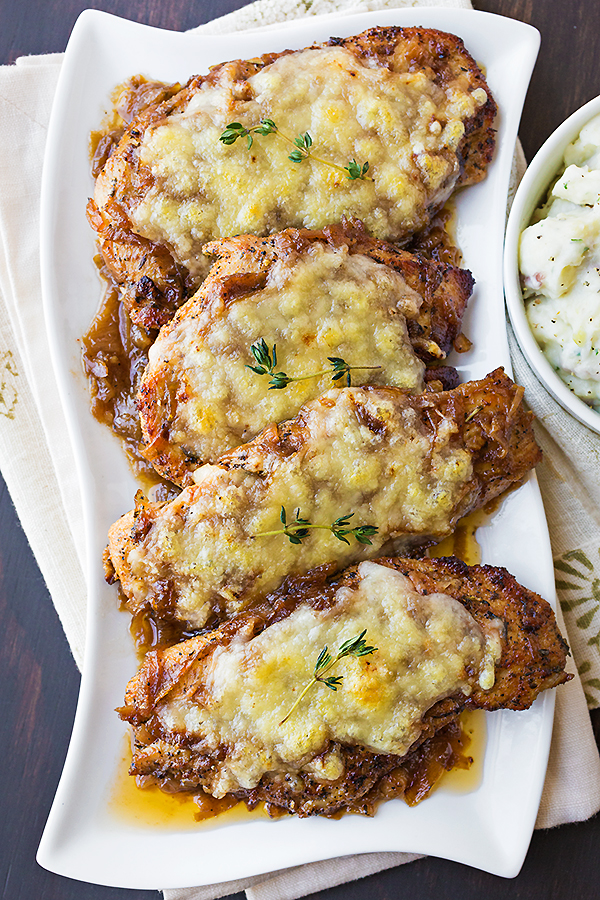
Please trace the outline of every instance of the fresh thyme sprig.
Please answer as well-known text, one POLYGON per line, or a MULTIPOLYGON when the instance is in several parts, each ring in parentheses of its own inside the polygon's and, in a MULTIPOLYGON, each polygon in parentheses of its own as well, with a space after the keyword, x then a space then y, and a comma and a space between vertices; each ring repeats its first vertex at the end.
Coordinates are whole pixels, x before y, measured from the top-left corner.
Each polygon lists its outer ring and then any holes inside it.
POLYGON ((288 157, 289 160, 296 163, 300 163, 311 156, 310 148, 311 148, 313 142, 309 132, 306 132, 297 136, 292 142, 297 146, 288 157))
POLYGON ((222 134, 220 135, 219 140, 227 145, 232 145, 238 138, 247 137, 247 149, 250 150, 253 144, 253 135, 256 134, 264 136, 277 131, 276 124, 269 119, 263 119, 259 125, 246 128, 240 123, 236 122, 230 123, 222 134))
POLYGON ((354 180, 372 180, 367 174, 369 167, 369 161, 365 162, 362 166, 353 158, 344 169, 348 172, 349 179, 354 180))
POLYGON ((218 139, 226 145, 233 145, 238 138, 247 137, 247 149, 250 150, 254 141, 254 134, 263 136, 274 134, 291 145, 293 149, 288 158, 291 162, 300 163, 308 159, 327 165, 344 173, 349 180, 356 180, 373 181, 372 177, 367 174, 369 170, 369 162, 361 164, 354 159, 349 162, 347 166, 341 166, 317 156, 312 151, 313 141, 309 131, 292 138, 280 130, 273 120, 265 118, 258 125, 247 128, 237 121, 229 124, 218 139))
POLYGON ((314 524, 300 515, 300 508, 296 509, 294 521, 288 523, 286 510, 283 505, 281 509, 280 518, 283 528, 257 533, 253 537, 271 536, 284 534, 292 544, 300 544, 312 529, 329 530, 339 541, 349 544, 348 536, 354 537, 359 543, 372 545, 371 537, 378 533, 378 527, 370 525, 363 525, 349 528, 349 520, 353 517, 354 513, 341 516, 330 525, 324 525, 314 524))
POLYGON ((295 710, 306 694, 314 684, 320 683, 336 692, 342 681, 342 676, 333 676, 325 677, 328 672, 342 659, 349 656, 360 657, 372 654, 379 648, 365 645, 366 628, 361 634, 342 643, 339 648, 335 657, 332 657, 326 645, 320 653, 315 664, 313 677, 303 690, 286 715, 279 724, 283 725, 295 710))
POLYGON ((274 343, 272 353, 263 337, 251 344, 251 351, 256 361, 256 366, 249 365, 245 366, 257 374, 262 375, 268 374, 272 376, 275 375, 275 369, 277 362, 276 345, 274 343))
POLYGON ((271 352, 264 338, 259 338, 250 348, 257 365, 246 365, 250 370, 259 375, 271 375, 268 390, 280 390, 285 388, 291 383, 329 375, 334 382, 346 376, 346 384, 351 387, 351 371, 358 370, 371 370, 380 369, 382 366, 350 366, 342 357, 328 357, 330 368, 298 377, 289 376, 284 372, 275 371, 277 363, 276 343, 271 352))

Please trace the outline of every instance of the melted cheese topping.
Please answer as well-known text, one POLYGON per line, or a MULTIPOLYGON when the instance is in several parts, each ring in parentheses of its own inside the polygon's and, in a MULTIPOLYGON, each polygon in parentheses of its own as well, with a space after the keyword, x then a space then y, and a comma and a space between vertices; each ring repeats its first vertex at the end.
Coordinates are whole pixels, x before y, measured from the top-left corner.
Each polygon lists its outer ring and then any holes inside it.
POLYGON ((150 413, 153 418, 163 396, 177 397, 167 410, 170 448, 182 448, 200 460, 212 460, 256 435, 267 423, 284 421, 294 416, 302 404, 318 396, 332 384, 331 374, 290 384, 284 390, 269 390, 269 376, 258 376, 247 367, 255 363, 249 347, 260 338, 277 347, 277 370, 298 378, 328 369, 328 356, 341 356, 351 365, 380 367, 352 372, 353 382, 388 384, 414 391, 422 390, 424 364, 416 357, 407 334, 405 315, 415 318, 422 301, 399 273, 366 257, 314 244, 303 257, 277 262, 270 268, 266 288, 230 302, 219 296, 207 304, 203 299, 191 300, 172 324, 164 329, 150 351, 150 361, 142 381, 159 401, 150 413))
POLYGON ((158 510, 149 533, 126 553, 127 570, 119 575, 133 607, 152 599, 157 584, 170 583, 177 614, 197 628, 204 625, 214 605, 233 615, 244 602, 273 590, 287 574, 305 572, 326 561, 337 562, 342 566, 376 554, 391 538, 433 535, 439 539, 451 531, 472 475, 472 459, 466 450, 450 444, 457 425, 451 418, 439 420, 434 441, 404 395, 373 389, 349 388, 329 391, 318 400, 306 405, 300 412, 305 442, 299 451, 284 455, 259 442, 247 446, 243 467, 229 470, 207 464, 194 472, 195 486, 186 488, 177 498, 158 510), (380 528, 368 549, 349 537, 349 545, 338 540, 328 530, 312 529, 300 545, 291 544, 282 534, 261 536, 265 532, 281 529, 280 512, 285 505, 290 523, 296 510, 313 524, 330 525, 341 515, 353 512, 351 526, 371 524, 380 528))
POLYGON ((460 173, 456 152, 464 133, 464 122, 488 101, 485 90, 469 91, 451 82, 443 89, 432 82, 424 72, 400 73, 360 60, 342 47, 300 51, 280 58, 247 80, 251 100, 236 100, 235 83, 226 65, 217 84, 203 84, 183 111, 145 133, 139 159, 151 170, 155 183, 131 215, 137 231, 153 240, 169 243, 179 261, 195 274, 205 270, 200 247, 209 239, 243 233, 266 234, 288 226, 319 228, 350 214, 362 219, 373 236, 392 239, 414 232, 428 221, 428 207, 442 205, 450 194, 460 173), (295 136, 308 131, 313 140, 312 153, 342 168, 353 159, 370 164, 369 173, 375 181, 349 180, 345 172, 314 160, 292 163, 289 158, 295 136), (228 147, 218 139, 228 124, 236 120, 246 127, 257 126, 263 117, 274 120, 281 135, 256 136, 250 152, 244 137, 228 147))
POLYGON ((204 669, 200 701, 186 694, 170 698, 159 707, 159 717, 167 730, 180 730, 198 740, 194 747, 201 753, 227 746, 226 759, 215 761, 203 787, 217 797, 240 788, 253 788, 265 772, 307 771, 322 781, 332 781, 343 775, 343 761, 337 748, 315 759, 331 742, 357 744, 376 752, 404 756, 420 734, 422 717, 436 701, 455 694, 469 695, 488 659, 493 667, 500 656, 500 643, 492 627, 490 640, 460 602, 442 593, 423 596, 415 591, 410 580, 394 570, 368 561, 359 566, 359 586, 339 588, 333 608, 319 611, 305 604, 249 641, 243 634, 227 646, 217 648, 204 669), (281 723, 306 685, 311 681, 317 656, 326 645, 333 658, 342 642, 366 630, 366 643, 377 648, 370 656, 342 658, 329 672, 343 679, 336 691, 315 683, 287 720, 281 723))

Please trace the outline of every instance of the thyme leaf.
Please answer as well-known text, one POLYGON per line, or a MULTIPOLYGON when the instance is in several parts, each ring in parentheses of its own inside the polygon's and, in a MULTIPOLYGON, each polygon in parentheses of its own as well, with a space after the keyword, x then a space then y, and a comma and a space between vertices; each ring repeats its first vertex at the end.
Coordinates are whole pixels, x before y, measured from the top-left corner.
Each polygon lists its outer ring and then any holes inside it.
POLYGON ((255 374, 262 375, 266 374, 273 375, 277 363, 276 344, 273 345, 273 350, 270 352, 268 346, 263 337, 251 345, 251 351, 257 364, 256 366, 248 365, 246 367, 253 371, 255 374))
POLYGON ((365 162, 362 166, 353 158, 344 169, 348 172, 349 179, 354 180, 358 179, 363 181, 369 169, 369 161, 365 162))
POLYGON ((349 364, 341 357, 327 357, 331 368, 301 376, 293 377, 282 371, 275 371, 277 363, 276 344, 272 345, 274 350, 270 351, 265 339, 261 338, 251 345, 251 351, 258 365, 245 365, 257 375, 270 375, 268 390, 280 390, 285 388, 291 383, 329 375, 334 382, 345 377, 347 386, 351 386, 351 371, 360 370, 371 370, 380 369, 382 366, 353 366, 349 364))
POLYGON ((336 656, 332 658, 327 645, 321 650, 314 668, 313 677, 303 690, 285 716, 279 724, 282 725, 287 721, 304 697, 314 684, 321 683, 333 691, 337 691, 342 682, 342 676, 324 676, 342 659, 349 656, 357 658, 375 653, 378 648, 373 646, 367 646, 365 640, 366 628, 360 634, 343 642, 338 649, 336 656))
POLYGON ((377 527, 372 525, 356 526, 353 528, 349 528, 349 520, 353 517, 354 513, 348 515, 339 517, 330 527, 333 534, 337 539, 349 545, 347 538, 348 535, 353 536, 359 543, 371 545, 370 537, 374 536, 378 531, 377 527))
POLYGON ((349 523, 354 513, 341 516, 330 525, 313 524, 307 519, 301 517, 299 507, 295 511, 295 519, 288 523, 286 509, 282 505, 280 515, 280 520, 283 527, 269 531, 256 533, 253 537, 285 535, 292 544, 299 544, 308 536, 310 529, 329 530, 335 538, 344 543, 350 544, 348 537, 353 537, 359 544, 372 545, 371 538, 378 533, 378 527, 371 525, 363 525, 351 527, 349 523))
POLYGON ((310 148, 313 142, 310 135, 307 131, 304 135, 301 134, 296 137, 293 142, 296 146, 297 149, 293 150, 288 159, 293 162, 298 163, 310 157, 310 148))
POLYGON ((232 145, 240 138, 246 137, 248 151, 252 147, 255 135, 265 136, 270 134, 274 134, 291 145, 293 149, 287 158, 292 162, 298 164, 310 158, 314 161, 331 167, 345 173, 348 180, 358 180, 373 181, 372 177, 368 175, 369 167, 368 161, 362 164, 353 159, 345 166, 341 166, 317 156, 312 152, 313 140, 308 131, 293 138, 287 135, 280 130, 273 120, 266 118, 261 120, 259 125, 251 126, 247 128, 237 121, 229 124, 219 137, 220 141, 226 145, 232 145))
POLYGON ((269 119, 263 119, 258 126, 254 126, 247 128, 238 122, 233 122, 228 125, 223 133, 220 135, 219 140, 226 145, 232 145, 240 138, 247 137, 247 149, 250 150, 253 144, 253 134, 264 135, 272 134, 277 130, 274 122, 269 119))

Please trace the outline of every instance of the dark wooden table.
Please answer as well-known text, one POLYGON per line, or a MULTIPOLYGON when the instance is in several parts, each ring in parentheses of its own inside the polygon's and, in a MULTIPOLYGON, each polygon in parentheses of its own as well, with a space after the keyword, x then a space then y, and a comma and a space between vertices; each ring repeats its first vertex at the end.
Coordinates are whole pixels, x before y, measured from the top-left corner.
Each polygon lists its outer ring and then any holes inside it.
MULTIPOLYGON (((115 890, 72 881, 47 872, 36 865, 35 853, 61 771, 75 710, 79 677, 54 608, 4 486, 0 478, 0 758, 4 760, 0 788, 0 886, 2 900, 159 900, 156 892, 115 890)), ((564 900, 569 897, 590 900, 600 897, 600 819, 599 815, 589 822, 535 834, 523 869, 511 882, 458 864, 430 858, 316 895, 317 900, 358 900, 409 897, 413 900, 506 900, 564 900)), ((600 92, 600 1, 592 0, 474 0, 476 8, 513 17, 534 24, 542 33, 542 46, 525 107, 520 136, 529 159, 553 129, 575 109, 600 92)), ((81 0, 0 0, 0 62, 9 63, 24 54, 63 51, 76 16, 87 4, 81 0)), ((99 0, 90 6, 159 27, 184 30, 245 5, 243 0, 99 0)), ((600 712, 591 716, 600 735, 600 712)))

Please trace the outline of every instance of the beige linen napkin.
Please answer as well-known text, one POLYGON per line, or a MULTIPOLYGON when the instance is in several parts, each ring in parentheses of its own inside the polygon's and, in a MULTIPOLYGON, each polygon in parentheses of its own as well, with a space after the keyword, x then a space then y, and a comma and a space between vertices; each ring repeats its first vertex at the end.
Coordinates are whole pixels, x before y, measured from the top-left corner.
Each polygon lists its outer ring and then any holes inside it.
MULTIPOLYGON (((78 666, 82 665, 85 630, 85 597, 82 513, 74 461, 52 371, 41 306, 38 229, 41 170, 49 114, 62 57, 58 55, 22 58, 13 66, 0 68, 0 393, 0 467, 62 623, 78 666)), ((547 457, 538 472, 550 525, 561 602, 567 617, 567 629, 590 706, 600 705, 600 490, 597 480, 600 439, 566 415, 538 384, 512 341, 516 378, 526 387, 528 400, 539 418, 539 438, 547 457)), ((547 827, 588 818, 600 808, 600 764, 579 677, 558 691, 550 762, 536 827, 547 827)), ((249 900, 290 900, 418 858, 414 853, 375 853, 326 861, 238 881, 192 889, 165 891, 166 900, 209 900, 246 889, 249 900)), ((269 26, 301 16, 340 11, 422 6, 470 7, 468 0, 404 0, 262 0, 198 29, 214 33, 269 26)))

